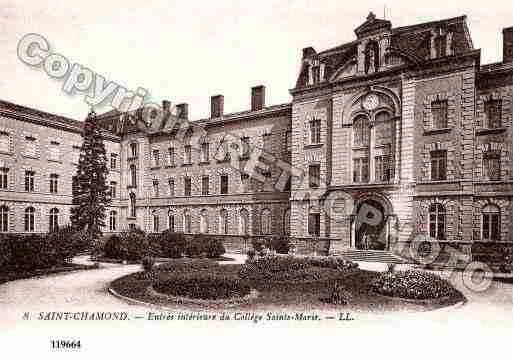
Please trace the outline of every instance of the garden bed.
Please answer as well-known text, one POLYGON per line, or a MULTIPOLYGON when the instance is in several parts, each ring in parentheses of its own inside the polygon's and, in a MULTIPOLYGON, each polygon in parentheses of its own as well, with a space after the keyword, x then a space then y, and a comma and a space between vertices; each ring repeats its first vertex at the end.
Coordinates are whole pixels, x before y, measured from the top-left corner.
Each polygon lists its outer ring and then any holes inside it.
MULTIPOLYGON (((452 297, 442 303, 409 303, 392 299, 372 292, 373 286, 380 274, 375 272, 364 271, 359 269, 341 270, 335 276, 333 268, 320 268, 327 276, 316 281, 282 281, 262 280, 258 278, 243 278, 251 289, 259 292, 259 296, 249 301, 241 301, 230 305, 236 305, 239 309, 258 310, 322 310, 337 311, 341 310, 382 312, 406 310, 417 311, 434 309, 457 303, 461 298, 452 297), (348 295, 347 305, 337 305, 325 300, 333 294, 333 289, 341 286, 348 295)), ((214 261, 204 260, 181 259, 156 266, 150 273, 141 272, 128 275, 111 282, 111 288, 119 295, 150 304, 164 307, 173 310, 180 310, 186 308, 192 310, 203 310, 211 306, 206 303, 182 298, 171 297, 156 294, 150 288, 158 281, 165 280, 175 273, 205 272, 212 273, 216 275, 238 277, 246 265, 234 264, 220 265, 214 261)))

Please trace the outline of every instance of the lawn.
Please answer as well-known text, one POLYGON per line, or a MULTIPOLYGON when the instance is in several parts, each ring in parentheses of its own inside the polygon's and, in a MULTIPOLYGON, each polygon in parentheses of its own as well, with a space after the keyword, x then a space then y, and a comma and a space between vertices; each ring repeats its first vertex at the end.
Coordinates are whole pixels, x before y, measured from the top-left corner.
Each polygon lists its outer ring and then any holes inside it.
MULTIPOLYGON (((176 310, 188 309, 193 310, 204 310, 209 308, 195 304, 181 304, 148 294, 147 288, 158 282, 168 280, 178 273, 188 273, 193 272, 209 273, 215 276, 227 276, 241 279, 259 292, 259 296, 253 302, 237 305, 238 310, 266 311, 271 310, 317 310, 338 311, 342 310, 383 312, 405 310, 418 311, 429 310, 453 304, 464 299, 459 292, 450 298, 440 303, 426 304, 405 302, 375 294, 372 290, 372 286, 378 277, 378 273, 356 269, 346 270, 336 270, 332 268, 315 267, 313 271, 308 271, 308 275, 304 276, 304 268, 298 268, 290 281, 284 280, 281 272, 276 281, 268 277, 259 277, 255 275, 245 275, 241 278, 241 271, 245 265, 237 264, 220 264, 210 260, 179 259, 157 267, 149 274, 142 272, 135 273, 119 278, 111 283, 111 288, 121 295, 153 304, 161 305, 169 309, 176 310), (347 295, 347 305, 338 305, 327 303, 321 299, 330 297, 335 286, 343 286, 344 290, 347 295)), ((209 309, 218 309, 220 306, 213 305, 209 309)))

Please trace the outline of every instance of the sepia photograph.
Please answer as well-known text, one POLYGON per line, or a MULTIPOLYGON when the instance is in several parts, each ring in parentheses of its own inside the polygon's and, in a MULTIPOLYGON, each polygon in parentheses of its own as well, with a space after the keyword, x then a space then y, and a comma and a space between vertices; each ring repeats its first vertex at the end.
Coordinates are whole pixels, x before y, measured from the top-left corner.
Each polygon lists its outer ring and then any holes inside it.
POLYGON ((9 356, 94 356, 241 357, 284 356, 476 357, 506 354, 513 324, 513 5, 508 2, 451 2, 365 1, 354 3, 331 0, 195 1, 172 0, 89 2, 0 0, 0 261, 0 345, 9 356))

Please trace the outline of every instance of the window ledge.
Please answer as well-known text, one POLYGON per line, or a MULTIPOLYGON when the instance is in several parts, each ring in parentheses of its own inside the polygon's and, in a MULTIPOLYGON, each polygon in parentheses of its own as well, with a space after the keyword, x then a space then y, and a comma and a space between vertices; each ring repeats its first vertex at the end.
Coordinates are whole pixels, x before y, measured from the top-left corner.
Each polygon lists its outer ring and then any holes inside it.
POLYGON ((436 134, 447 133, 451 131, 453 129, 451 128, 448 127, 444 128, 432 128, 424 129, 424 135, 432 135, 436 134))
POLYGON ((458 183, 462 181, 459 179, 452 179, 450 180, 431 180, 419 182, 416 183, 422 185, 427 184, 445 184, 458 183))
POLYGON ((156 170, 161 168, 161 166, 154 166, 150 167, 150 170, 156 170))
POLYGON ((217 160, 217 163, 221 163, 230 162, 230 161, 229 157, 228 159, 225 159, 217 160))
POLYGON ((201 166, 208 165, 210 164, 210 161, 203 161, 199 162, 200 167, 201 166))
POLYGON ((484 135, 489 134, 502 133, 506 131, 508 129, 505 127, 501 127, 497 128, 480 128, 476 129, 476 135, 484 135))
POLYGON ((367 146, 354 146, 353 145, 352 150, 369 150, 369 147, 367 146))
POLYGON ((322 146, 325 144, 321 143, 313 143, 315 144, 310 144, 304 145, 305 150, 306 149, 311 149, 324 147, 322 146))
POLYGON ((491 185, 498 184, 512 184, 513 182, 513 181, 503 180, 490 180, 482 179, 484 180, 477 181, 476 184, 493 184, 491 185))
POLYGON ((62 161, 61 160, 49 159, 48 158, 48 162, 58 163, 62 163, 62 161))
POLYGON ((0 154, 9 155, 13 155, 13 152, 11 151, 0 151, 0 154))
POLYGON ((189 167, 193 165, 193 163, 184 163, 180 166, 185 167, 189 167))
POLYGON ((127 185, 127 189, 134 189, 138 187, 135 185, 127 185))
POLYGON ((239 160, 244 161, 246 161, 250 159, 250 156, 248 155, 242 155, 244 156, 239 156, 239 160))
POLYGON ((177 166, 175 165, 165 165, 165 168, 174 168, 177 166))
POLYGON ((39 157, 37 156, 29 155, 25 154, 21 155, 26 158, 35 159, 39 159, 39 157))

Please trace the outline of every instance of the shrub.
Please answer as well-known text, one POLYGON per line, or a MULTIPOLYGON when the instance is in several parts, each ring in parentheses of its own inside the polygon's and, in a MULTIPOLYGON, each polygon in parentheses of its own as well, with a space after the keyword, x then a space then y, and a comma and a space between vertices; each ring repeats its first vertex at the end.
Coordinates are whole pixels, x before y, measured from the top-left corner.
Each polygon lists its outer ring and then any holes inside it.
POLYGON ((173 232, 169 230, 166 230, 161 233, 160 246, 161 244, 162 256, 170 258, 181 258, 185 252, 186 247, 187 243, 184 237, 183 233, 179 233, 173 232))
POLYGON ((110 235, 105 242, 103 249, 103 253, 105 257, 109 258, 118 259, 123 259, 125 256, 125 249, 123 245, 122 240, 119 235, 110 235))
POLYGON ((150 256, 147 256, 142 259, 142 266, 145 272, 150 272, 153 268, 155 264, 155 258, 150 256))
POLYGON ((265 244, 265 239, 256 237, 253 237, 251 241, 253 249, 261 256, 262 256, 266 247, 265 244))
POLYGON ((205 249, 207 259, 208 258, 217 258, 225 254, 226 251, 224 245, 222 241, 216 238, 211 238, 206 240, 206 244, 205 249))
POLYGON ((224 299, 235 297, 242 297, 250 293, 250 286, 236 277, 208 273, 206 272, 194 272, 192 273, 178 273, 154 284, 154 288, 159 292, 175 296, 186 297, 194 299, 207 299, 211 300, 224 299))
POLYGON ((179 259, 175 259, 158 265, 153 269, 156 271, 182 272, 186 272, 210 270, 219 267, 219 263, 208 259, 200 259, 183 258, 179 259))
POLYGON ((273 236, 270 240, 268 247, 269 248, 275 251, 279 254, 288 254, 291 248, 291 242, 289 237, 287 237, 273 236))
POLYGON ((200 257, 200 255, 206 251, 205 245, 203 239, 201 235, 195 235, 192 237, 193 238, 186 241, 186 245, 185 252, 188 257, 195 258, 200 257))
POLYGON ((381 273, 372 285, 374 290, 378 293, 389 296, 411 299, 435 299, 454 295, 456 291, 447 281, 432 273, 411 270, 406 271, 387 272, 381 273))
POLYGON ((136 229, 134 229, 127 232, 123 232, 121 235, 122 244, 124 249, 126 249, 124 259, 130 261, 135 261, 139 260, 148 255, 149 251, 149 244, 148 240, 144 231, 136 229))

